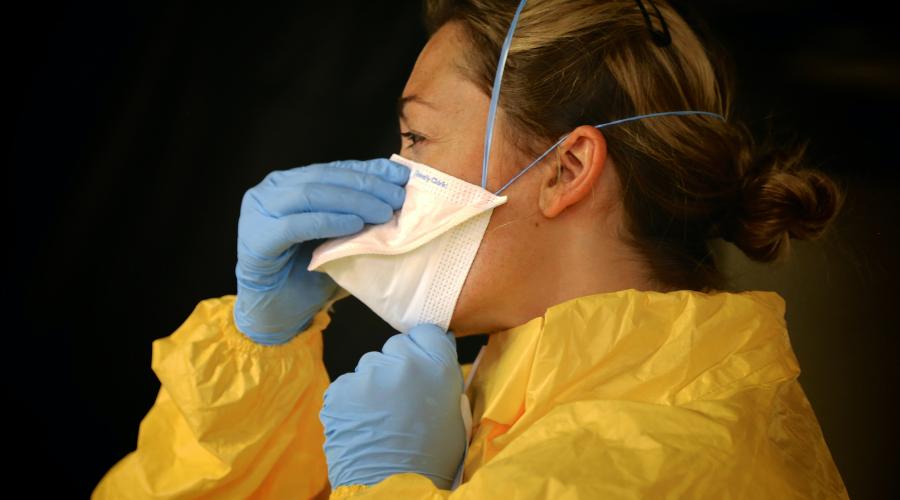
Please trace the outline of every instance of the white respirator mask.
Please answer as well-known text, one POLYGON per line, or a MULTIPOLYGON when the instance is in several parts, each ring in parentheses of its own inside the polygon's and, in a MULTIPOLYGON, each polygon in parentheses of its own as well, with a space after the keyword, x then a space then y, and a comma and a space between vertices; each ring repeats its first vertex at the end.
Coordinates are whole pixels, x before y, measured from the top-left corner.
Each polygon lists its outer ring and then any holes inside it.
POLYGON ((397 331, 404 332, 417 325, 425 323, 435 324, 447 330, 463 285, 483 237, 494 208, 506 202, 507 198, 423 164, 415 162, 395 154, 390 159, 411 169, 404 204, 387 223, 369 226, 355 235, 328 240, 315 249, 308 270, 325 272, 341 287, 356 297, 397 331))

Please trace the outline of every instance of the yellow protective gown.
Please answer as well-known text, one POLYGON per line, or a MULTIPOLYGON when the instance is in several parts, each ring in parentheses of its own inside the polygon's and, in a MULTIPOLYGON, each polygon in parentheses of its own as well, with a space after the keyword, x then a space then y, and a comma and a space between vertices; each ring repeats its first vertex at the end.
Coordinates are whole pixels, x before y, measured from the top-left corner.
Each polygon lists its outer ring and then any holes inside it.
MULTIPOLYGON (((655 293, 632 290, 580 297, 548 309, 544 316, 491 337, 467 394, 473 403, 474 433, 467 458, 463 483, 455 492, 439 490, 424 476, 401 473, 371 487, 347 486, 331 491, 331 497, 396 498, 847 498, 847 493, 823 438, 817 419, 797 380, 799 369, 785 326, 783 299, 771 292, 705 294, 694 292, 655 293)), ((322 311, 308 330, 285 345, 271 347, 256 345, 237 331, 232 321, 233 296, 203 301, 174 335, 154 341, 152 367, 161 382, 159 395, 140 427, 137 449, 108 470, 91 498, 303 498, 328 494, 323 432, 317 415, 329 380, 322 362, 322 332, 330 318, 322 311)))

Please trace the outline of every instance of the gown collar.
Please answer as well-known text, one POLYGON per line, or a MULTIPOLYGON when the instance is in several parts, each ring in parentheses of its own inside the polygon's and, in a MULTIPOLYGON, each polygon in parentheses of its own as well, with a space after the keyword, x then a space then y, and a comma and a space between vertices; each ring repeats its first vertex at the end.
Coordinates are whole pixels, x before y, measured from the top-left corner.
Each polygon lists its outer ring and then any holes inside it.
POLYGON ((582 398, 644 401, 670 405, 707 397, 743 384, 759 383, 761 378, 796 376, 799 368, 790 345, 784 319, 784 300, 773 292, 707 293, 684 291, 664 293, 625 290, 579 297, 549 308, 544 315, 514 328, 491 335, 467 393, 473 404, 473 419, 476 424, 485 418, 508 428, 530 412, 543 412, 553 405, 582 398))

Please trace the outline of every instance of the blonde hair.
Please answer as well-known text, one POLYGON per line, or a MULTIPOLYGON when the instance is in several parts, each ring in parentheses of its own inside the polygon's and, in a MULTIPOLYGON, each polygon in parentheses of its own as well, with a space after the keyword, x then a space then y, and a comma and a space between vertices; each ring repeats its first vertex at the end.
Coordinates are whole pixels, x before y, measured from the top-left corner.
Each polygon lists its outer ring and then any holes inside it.
MULTIPOLYGON (((769 144, 758 144, 745 126, 731 118, 731 80, 724 64, 713 64, 713 57, 692 29, 666 1, 655 0, 671 34, 671 44, 661 48, 653 42, 646 22, 635 0, 534 0, 525 6, 509 50, 499 105, 511 120, 517 135, 533 138, 523 148, 533 155, 579 125, 593 125, 641 114, 677 110, 701 110, 723 114, 727 121, 705 116, 658 117, 602 129, 621 182, 626 218, 625 238, 645 260, 655 280, 663 287, 702 290, 722 287, 722 279, 707 242, 717 236, 735 244, 752 259, 766 262, 787 256, 790 238, 809 239, 819 237, 838 212, 842 197, 835 183, 821 172, 802 168, 804 147, 779 148, 769 144)), ((425 0, 426 24, 432 33, 449 21, 461 24, 471 45, 464 71, 489 96, 501 45, 518 2, 514 0, 425 0)))

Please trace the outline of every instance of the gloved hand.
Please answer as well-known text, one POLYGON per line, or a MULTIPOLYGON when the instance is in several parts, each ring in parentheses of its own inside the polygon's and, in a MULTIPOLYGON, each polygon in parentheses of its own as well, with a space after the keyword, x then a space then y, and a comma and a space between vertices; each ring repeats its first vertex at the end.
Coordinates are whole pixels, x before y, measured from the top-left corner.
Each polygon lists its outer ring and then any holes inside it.
POLYGON ((234 320, 238 329, 257 343, 268 345, 284 343, 306 328, 315 314, 339 289, 327 274, 307 271, 312 252, 320 239, 338 237, 353 234, 363 229, 364 223, 375 224, 387 222, 403 204, 409 168, 385 159, 368 161, 341 161, 272 172, 260 183, 246 192, 243 198, 238 226, 237 298, 234 308, 234 320))
POLYGON ((373 485, 394 474, 409 472, 427 476, 438 488, 449 489, 463 457, 466 445, 466 433, 460 409, 463 381, 457 358, 455 337, 435 325, 418 325, 405 334, 395 335, 386 342, 381 352, 369 352, 362 357, 355 371, 341 376, 326 390, 320 418, 325 430, 325 451, 331 488, 354 484, 373 485))

